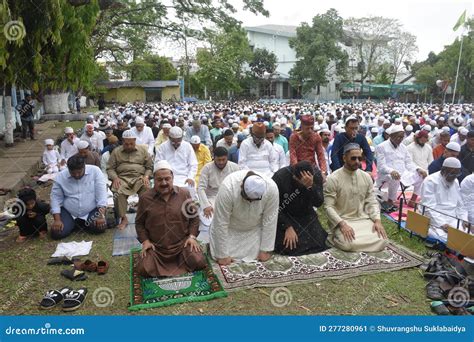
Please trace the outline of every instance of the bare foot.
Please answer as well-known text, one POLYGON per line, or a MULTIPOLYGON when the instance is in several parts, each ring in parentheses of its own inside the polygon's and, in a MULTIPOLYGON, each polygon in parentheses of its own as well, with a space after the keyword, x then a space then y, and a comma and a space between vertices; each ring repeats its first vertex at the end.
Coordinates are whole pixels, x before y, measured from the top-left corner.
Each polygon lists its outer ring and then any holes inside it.
POLYGON ((22 243, 26 241, 27 240, 27 236, 23 236, 19 235, 16 240, 17 243, 22 243))
POLYGON ((120 230, 126 229, 125 228, 128 224, 128 220, 126 216, 122 218, 120 224, 116 227, 120 230))
POLYGON ((39 238, 42 239, 42 240, 47 238, 47 232, 45 231, 41 231, 39 234, 39 238))

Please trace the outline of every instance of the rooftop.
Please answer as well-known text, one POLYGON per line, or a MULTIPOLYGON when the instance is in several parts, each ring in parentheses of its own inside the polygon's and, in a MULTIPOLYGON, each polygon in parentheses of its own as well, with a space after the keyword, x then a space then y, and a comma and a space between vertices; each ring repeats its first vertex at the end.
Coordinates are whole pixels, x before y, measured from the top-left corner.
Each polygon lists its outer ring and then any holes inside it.
POLYGON ((287 37, 294 37, 296 36, 296 32, 297 26, 283 25, 275 25, 269 24, 267 25, 263 25, 251 27, 247 27, 245 28, 247 31, 254 32, 262 33, 272 35, 282 36, 287 37))
POLYGON ((155 80, 157 81, 116 81, 100 82, 99 85, 103 86, 110 89, 113 88, 128 88, 133 87, 152 88, 156 88, 175 87, 179 86, 179 81, 175 80, 167 81, 155 80))

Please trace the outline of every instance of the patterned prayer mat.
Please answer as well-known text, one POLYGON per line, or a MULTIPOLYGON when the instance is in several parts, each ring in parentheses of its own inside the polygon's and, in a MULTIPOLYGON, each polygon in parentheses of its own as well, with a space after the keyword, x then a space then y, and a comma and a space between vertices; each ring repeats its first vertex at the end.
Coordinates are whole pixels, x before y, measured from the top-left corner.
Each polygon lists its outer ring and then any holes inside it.
POLYGON ((131 250, 130 261, 131 278, 130 289, 130 302, 129 311, 136 311, 156 307, 160 307, 189 302, 207 301, 213 299, 226 297, 227 295, 216 275, 213 272, 208 259, 208 267, 204 270, 191 273, 176 277, 148 278, 143 278, 136 273, 134 265, 141 250, 140 248, 135 248, 131 250))
POLYGON ((294 257, 275 255, 267 262, 241 263, 234 263, 228 266, 219 266, 216 262, 212 263, 214 271, 223 284, 225 290, 234 290, 248 288, 278 286, 317 281, 323 279, 340 279, 374 273, 391 271, 418 266, 423 262, 423 258, 403 248, 390 243, 383 251, 374 253, 356 253, 346 252, 333 248, 320 253, 294 257))

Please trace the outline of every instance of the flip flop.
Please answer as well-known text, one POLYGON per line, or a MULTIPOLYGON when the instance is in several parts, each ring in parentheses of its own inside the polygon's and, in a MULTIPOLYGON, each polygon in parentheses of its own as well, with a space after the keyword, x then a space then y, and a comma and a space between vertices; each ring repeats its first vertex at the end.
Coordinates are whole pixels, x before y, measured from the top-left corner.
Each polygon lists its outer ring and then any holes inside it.
POLYGON ((73 311, 79 309, 83 304, 87 296, 87 288, 80 288, 79 290, 75 291, 74 290, 66 294, 65 297, 62 307, 63 311, 70 312, 68 311, 73 311))
POLYGON ((86 274, 82 271, 74 269, 69 269, 71 270, 65 270, 61 271, 61 275, 72 281, 83 281, 87 279, 88 278, 86 274))
POLYGON ((39 304, 41 308, 42 309, 47 310, 51 309, 56 306, 63 300, 65 295, 71 291, 73 290, 69 287, 65 287, 59 290, 48 290, 39 304))
POLYGON ((448 309, 442 301, 432 301, 430 305, 432 311, 438 315, 450 315, 450 311, 448 309))

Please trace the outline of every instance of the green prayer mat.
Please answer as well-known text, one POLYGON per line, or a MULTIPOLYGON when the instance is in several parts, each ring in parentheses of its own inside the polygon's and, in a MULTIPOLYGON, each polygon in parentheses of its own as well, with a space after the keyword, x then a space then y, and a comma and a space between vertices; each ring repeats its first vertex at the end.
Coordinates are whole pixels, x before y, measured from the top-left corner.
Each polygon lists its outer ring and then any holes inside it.
POLYGON ((135 265, 141 249, 139 248, 133 248, 130 254, 130 302, 129 311, 136 311, 156 307, 170 306, 175 304, 191 302, 206 301, 217 298, 222 298, 227 296, 218 278, 213 272, 208 259, 208 267, 203 270, 190 273, 175 277, 143 278, 137 274, 135 265))
POLYGON ((224 287, 227 291, 258 287, 284 286, 294 284, 312 282, 325 279, 340 279, 381 272, 389 272, 406 268, 416 267, 423 262, 423 258, 399 246, 389 243, 385 249, 379 252, 370 253, 358 252, 346 252, 333 248, 327 250, 320 253, 294 257, 274 254, 268 262, 234 263, 224 267, 213 262, 214 271, 218 276, 224 287))

